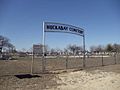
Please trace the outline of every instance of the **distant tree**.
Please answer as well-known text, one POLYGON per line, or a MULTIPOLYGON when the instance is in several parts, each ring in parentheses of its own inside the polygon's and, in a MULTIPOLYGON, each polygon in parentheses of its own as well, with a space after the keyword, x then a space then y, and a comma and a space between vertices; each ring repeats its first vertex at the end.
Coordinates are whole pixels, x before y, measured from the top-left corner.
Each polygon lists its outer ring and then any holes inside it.
POLYGON ((52 48, 50 51, 51 56, 52 55, 56 52, 55 49, 52 48))
POLYGON ((113 44, 113 51, 116 52, 120 52, 120 45, 118 44, 113 44))
POLYGON ((106 51, 109 52, 115 51, 114 50, 114 49, 112 45, 110 44, 109 43, 106 47, 106 51))
POLYGON ((68 45, 68 50, 74 54, 75 52, 76 45, 68 45))
POLYGON ((22 47, 21 52, 27 52, 27 51, 24 47, 23 49, 22 47))
POLYGON ((90 49, 91 52, 101 52, 105 51, 105 50, 104 46, 100 45, 96 46, 91 46, 90 49))
POLYGON ((76 55, 80 55, 78 54, 83 51, 83 48, 80 46, 76 46, 75 51, 76 55))
POLYGON ((103 52, 105 50, 104 46, 100 45, 99 44, 96 48, 96 51, 101 52, 103 52))
POLYGON ((62 50, 58 48, 55 49, 55 50, 59 56, 62 52, 62 50))
POLYGON ((78 46, 77 47, 74 43, 74 45, 68 45, 68 50, 74 54, 79 54, 80 51, 83 51, 82 47, 78 46))
POLYGON ((67 49, 69 48, 64 48, 64 54, 67 55, 68 55, 69 50, 67 49))
POLYGON ((91 46, 90 48, 90 52, 92 52, 96 51, 96 46, 91 46))
POLYGON ((91 52, 120 52, 120 44, 108 44, 105 46, 100 45, 96 46, 91 46, 90 49, 91 52))
POLYGON ((0 51, 1 55, 4 48, 4 52, 5 51, 13 52, 16 51, 15 48, 16 47, 12 44, 11 44, 9 39, 1 35, 0 36, 0 51))

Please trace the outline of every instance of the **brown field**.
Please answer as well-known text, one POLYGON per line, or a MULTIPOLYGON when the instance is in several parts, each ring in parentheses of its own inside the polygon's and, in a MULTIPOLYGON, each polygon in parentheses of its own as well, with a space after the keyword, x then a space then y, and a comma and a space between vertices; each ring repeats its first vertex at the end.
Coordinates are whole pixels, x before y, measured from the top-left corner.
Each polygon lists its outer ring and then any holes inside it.
MULTIPOLYGON (((21 79, 15 76, 15 75, 26 74, 30 74, 31 72, 31 58, 21 58, 17 60, 0 60, 0 90, 39 90, 43 89, 60 90, 70 90, 69 86, 70 84, 71 90, 77 89, 75 90, 80 90, 76 87, 78 87, 77 83, 73 83, 74 86, 72 86, 70 82, 63 80, 65 79, 64 76, 67 79, 73 78, 73 81, 74 79, 75 78, 71 76, 67 77, 67 73, 68 75, 72 73, 76 75, 78 74, 77 79, 78 79, 79 74, 76 72, 88 72, 84 74, 86 75, 88 74, 88 76, 85 76, 91 80, 89 76, 91 76, 88 73, 96 73, 96 70, 99 70, 99 72, 103 72, 104 69, 105 71, 104 72, 111 72, 118 71, 114 73, 116 73, 120 74, 120 56, 117 56, 116 59, 116 65, 112 65, 115 64, 115 57, 111 56, 112 57, 104 57, 103 60, 104 67, 101 67, 102 65, 102 59, 101 57, 97 58, 86 58, 86 67, 84 70, 80 71, 78 71, 82 68, 83 64, 83 59, 81 58, 68 58, 66 66, 66 58, 59 57, 55 58, 47 58, 46 61, 46 71, 57 71, 55 72, 63 71, 67 71, 72 70, 75 72, 70 72, 55 74, 41 74, 42 70, 42 59, 40 58, 35 58, 33 64, 33 73, 39 75, 39 77, 31 78, 25 78, 21 79), (67 85, 68 82, 68 87, 67 85), (99 67, 97 67, 98 65, 99 67), (111 68, 112 67, 114 68, 111 68), (61 87, 62 86, 64 87, 61 87)), ((75 81, 76 82, 77 82, 82 85, 82 82, 75 81)), ((84 87, 80 86, 82 87, 81 90, 84 90, 84 87)), ((90 89, 93 90, 101 90, 99 89, 90 89)), ((89 88, 85 88, 85 90, 89 90, 89 88)), ((115 89, 115 90, 119 90, 120 88, 119 86, 119 89, 115 89)), ((107 89, 102 89, 105 90, 109 90, 107 89)), ((99 78, 99 74, 98 77, 95 78, 99 78)), ((107 75, 106 73, 104 74, 107 75)), ((109 89, 112 90, 114 89, 109 89)), ((81 78, 80 76, 79 78, 81 78)), ((95 79, 94 77, 93 79, 95 79)))
MULTIPOLYGON (((17 60, 0 60, 0 76, 7 75, 25 74, 31 73, 31 68, 32 58, 28 57, 24 58, 20 58, 17 60)), ((83 58, 80 58, 76 57, 78 58, 72 57, 74 58, 67 58, 69 59, 61 57, 57 57, 55 58, 47 58, 45 59, 46 63, 45 65, 46 71, 62 70, 69 69, 74 69, 83 68, 83 58)), ((89 57, 91 58, 86 58, 86 68, 100 66, 102 66, 102 58, 100 57, 95 57, 97 58, 89 57)), ((42 58, 35 58, 33 62, 33 72, 34 74, 38 74, 42 72, 42 58)), ((103 65, 111 65, 115 64, 115 57, 111 56, 112 57, 104 57, 103 60, 103 65)), ((116 63, 119 64, 120 62, 120 56, 119 54, 116 58, 116 63)))

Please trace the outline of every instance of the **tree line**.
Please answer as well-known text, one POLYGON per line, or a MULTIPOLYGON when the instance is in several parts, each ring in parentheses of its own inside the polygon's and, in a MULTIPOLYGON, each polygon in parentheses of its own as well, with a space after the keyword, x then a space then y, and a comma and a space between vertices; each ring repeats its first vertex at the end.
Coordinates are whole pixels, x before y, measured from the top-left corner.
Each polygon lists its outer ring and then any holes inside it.
POLYGON ((90 52, 96 52, 94 51, 99 52, 115 52, 120 53, 120 44, 115 44, 117 43, 113 44, 108 44, 105 46, 100 45, 96 46, 91 46, 90 48, 90 52))
MULTIPOLYGON (((70 45, 66 45, 68 46, 62 50, 58 48, 55 49, 53 48, 50 49, 47 44, 45 47, 44 45, 45 49, 45 51, 48 55, 48 53, 52 55, 64 54, 68 54, 68 53, 72 55, 80 55, 78 54, 83 53, 83 48, 84 47, 73 44, 68 44, 70 45)), ((104 46, 103 45, 91 46, 88 51, 87 49, 86 52, 99 52, 97 53, 102 52, 115 52, 120 53, 120 44, 116 44, 117 43, 113 44, 108 44, 104 46)), ((4 52, 12 53, 16 53, 18 52, 15 47, 10 41, 10 39, 8 39, 8 38, 1 35, 0 36, 0 54, 2 54, 4 52)), ((33 51, 33 49, 34 49, 35 52, 33 53, 37 52, 36 53, 42 54, 42 50, 43 46, 42 44, 39 44, 39 48, 38 49, 31 48, 29 49, 31 50, 27 50, 25 51, 25 49, 22 49, 24 50, 20 52, 24 52, 29 52, 29 53, 33 51)))

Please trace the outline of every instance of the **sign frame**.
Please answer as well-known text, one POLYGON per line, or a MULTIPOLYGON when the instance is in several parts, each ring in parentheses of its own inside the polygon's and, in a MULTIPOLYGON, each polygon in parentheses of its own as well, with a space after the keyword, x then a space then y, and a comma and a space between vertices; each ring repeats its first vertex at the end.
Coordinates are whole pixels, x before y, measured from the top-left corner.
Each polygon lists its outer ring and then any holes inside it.
MULTIPOLYGON (((83 55, 84 53, 83 58, 83 67, 87 66, 84 64, 86 63, 85 56, 85 51, 86 53, 85 48, 85 32, 84 31, 86 30, 83 29, 72 25, 59 23, 53 22, 43 22, 43 37, 42 41, 43 45, 43 53, 42 66, 42 71, 45 72, 45 61, 46 63, 45 58, 45 32, 56 32, 69 33, 78 35, 83 37, 83 55), (75 33, 77 32, 73 33, 68 31, 56 30, 54 29, 61 29, 56 27, 57 26, 50 27, 55 30, 46 30, 45 24, 46 25, 47 24, 54 25, 58 24, 56 25, 62 26, 60 25, 67 26, 69 27, 67 28, 71 27, 75 27, 74 28, 82 31, 83 33, 84 34, 75 33)), ((76 29, 76 31, 77 31, 77 30, 76 29)))

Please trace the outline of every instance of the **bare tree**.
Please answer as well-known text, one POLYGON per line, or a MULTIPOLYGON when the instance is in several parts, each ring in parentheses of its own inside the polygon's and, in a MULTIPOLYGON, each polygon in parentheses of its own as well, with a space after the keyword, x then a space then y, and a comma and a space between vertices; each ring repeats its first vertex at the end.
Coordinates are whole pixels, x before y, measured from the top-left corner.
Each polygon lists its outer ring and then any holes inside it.
POLYGON ((83 52, 83 48, 74 44, 75 45, 68 45, 68 50, 74 54, 74 55, 77 54, 78 55, 82 50, 83 52))
POLYGON ((64 54, 67 55, 68 55, 69 50, 67 49, 69 48, 64 48, 64 54))
POLYGON ((94 52, 96 50, 96 46, 91 46, 90 48, 90 52, 94 52))
POLYGON ((106 51, 109 52, 115 51, 114 50, 114 49, 112 45, 113 44, 108 44, 106 47, 106 51))
POLYGON ((101 52, 105 51, 104 50, 104 46, 100 45, 99 45, 96 47, 96 51, 101 52))
POLYGON ((105 50, 104 46, 100 45, 96 46, 91 46, 90 49, 91 52, 103 52, 105 50))
POLYGON ((76 45, 68 45, 68 50, 74 54, 75 52, 76 45))
POLYGON ((118 52, 116 53, 120 52, 120 45, 118 44, 114 44, 113 46, 114 52, 118 52))
POLYGON ((12 44, 11 44, 9 39, 1 35, 0 36, 0 53, 2 54, 3 47, 5 51, 6 48, 6 51, 12 52, 15 51, 15 46, 12 44))

